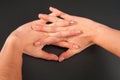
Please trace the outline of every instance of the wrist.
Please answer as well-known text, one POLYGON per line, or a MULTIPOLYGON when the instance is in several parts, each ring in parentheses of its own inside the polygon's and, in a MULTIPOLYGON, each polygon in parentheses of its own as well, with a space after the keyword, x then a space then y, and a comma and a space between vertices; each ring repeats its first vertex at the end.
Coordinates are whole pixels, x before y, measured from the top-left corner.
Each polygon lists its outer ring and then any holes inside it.
POLYGON ((106 34, 103 32, 106 32, 109 28, 106 26, 102 24, 98 23, 97 23, 95 27, 96 27, 94 31, 95 31, 95 33, 93 37, 93 42, 96 44, 100 43, 98 42, 102 40, 100 39, 105 37, 102 37, 106 34))
POLYGON ((1 51, 1 53, 3 53, 7 52, 7 50, 13 53, 17 53, 22 54, 23 50, 23 48, 22 44, 21 44, 19 39, 13 36, 9 36, 6 40, 3 47, 1 51))
MULTIPOLYGON (((88 39, 89 39, 90 42, 94 44, 96 44, 95 41, 97 36, 98 36, 100 28, 101 28, 100 24, 91 20, 91 21, 89 21, 89 23, 88 23, 89 25, 87 25, 87 27, 85 28, 85 32, 84 33, 86 33, 84 35, 87 36, 88 39)), ((83 30, 84 31, 84 30, 83 30)))

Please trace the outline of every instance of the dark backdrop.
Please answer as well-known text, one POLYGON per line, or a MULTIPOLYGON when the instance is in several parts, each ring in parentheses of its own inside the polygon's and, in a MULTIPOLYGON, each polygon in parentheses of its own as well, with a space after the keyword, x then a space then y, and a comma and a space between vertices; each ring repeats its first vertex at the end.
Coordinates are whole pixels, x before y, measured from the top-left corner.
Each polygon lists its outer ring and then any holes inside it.
MULTIPOLYGON (((51 6, 55 7, 67 13, 75 15, 89 18, 101 23, 105 24, 116 29, 120 29, 120 1, 114 0, 0 0, 0 48, 2 48, 2 46, 9 33, 15 29, 19 26, 27 22, 37 19, 37 14, 40 13, 49 13, 48 7, 51 6)), ((69 59, 61 63, 53 61, 48 61, 40 59, 38 59, 25 55, 22 57, 24 58, 23 65, 23 80, 120 80, 120 59, 114 55, 109 52, 98 46, 92 46, 90 47, 69 59)), ((53 52, 57 54, 58 55, 66 49, 62 48, 61 48, 53 46, 47 46, 43 49, 49 52, 53 52)), ((114 42, 110 45, 114 44, 114 42)))

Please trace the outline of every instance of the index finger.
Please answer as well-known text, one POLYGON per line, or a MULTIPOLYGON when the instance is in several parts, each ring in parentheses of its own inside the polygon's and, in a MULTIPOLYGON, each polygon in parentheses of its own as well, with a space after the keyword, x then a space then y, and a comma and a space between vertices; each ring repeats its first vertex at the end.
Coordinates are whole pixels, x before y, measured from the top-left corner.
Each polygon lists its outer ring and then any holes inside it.
POLYGON ((58 16, 59 16, 64 19, 66 20, 70 20, 71 19, 71 15, 70 15, 59 10, 55 8, 51 7, 49 9, 50 11, 58 16))
MULTIPOLYGON (((44 24, 45 25, 47 21, 48 23, 48 20, 40 19, 39 15, 38 13, 38 18, 41 20, 37 20, 32 23, 36 23, 32 25, 34 26, 32 26, 30 27, 34 30, 40 30, 41 26, 42 28, 44 24)), ((56 16, 55 13, 51 13, 48 15, 55 16, 56 16)))

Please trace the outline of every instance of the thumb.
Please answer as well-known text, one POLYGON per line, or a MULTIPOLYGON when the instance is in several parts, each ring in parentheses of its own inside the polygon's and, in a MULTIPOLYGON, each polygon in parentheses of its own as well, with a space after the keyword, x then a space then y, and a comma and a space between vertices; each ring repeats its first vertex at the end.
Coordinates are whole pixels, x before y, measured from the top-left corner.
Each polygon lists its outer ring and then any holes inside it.
POLYGON ((61 62, 64 60, 69 58, 76 54, 77 54, 78 51, 77 51, 73 49, 68 49, 67 51, 62 53, 59 57, 58 61, 61 62))

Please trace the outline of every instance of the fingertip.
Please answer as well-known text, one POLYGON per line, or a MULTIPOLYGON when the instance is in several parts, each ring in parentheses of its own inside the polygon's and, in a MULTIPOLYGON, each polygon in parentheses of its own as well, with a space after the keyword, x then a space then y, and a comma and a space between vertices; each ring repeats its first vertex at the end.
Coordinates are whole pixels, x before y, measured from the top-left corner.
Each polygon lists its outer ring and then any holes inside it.
POLYGON ((56 10, 56 8, 55 8, 51 6, 50 5, 49 9, 51 12, 55 12, 56 10))
POLYGON ((75 44, 73 44, 73 48, 74 48, 78 49, 79 47, 79 45, 75 44))
POLYGON ((52 6, 50 6, 49 8, 50 12, 52 10, 52 6))
POLYGON ((58 61, 58 56, 55 55, 53 58, 53 60, 58 61))
POLYGON ((38 41, 34 43, 34 46, 37 46, 35 47, 40 46, 41 42, 40 44, 40 41, 38 41))
POLYGON ((53 60, 58 61, 58 56, 54 54, 49 54, 49 57, 48 55, 47 60, 53 60))
POLYGON ((60 16, 61 12, 57 9, 53 7, 50 6, 49 9, 51 12, 55 14, 55 16, 60 16))
POLYGON ((68 25, 72 25, 75 24, 75 21, 71 20, 66 21, 68 22, 68 25))
POLYGON ((74 30, 71 32, 73 35, 77 35, 82 34, 82 31, 78 30, 74 30))
POLYGON ((82 33, 83 32, 79 30, 75 30, 75 33, 78 34, 82 33))
POLYGON ((56 61, 58 61, 58 57, 57 57, 53 59, 56 61))
POLYGON ((38 16, 39 19, 42 13, 39 13, 38 16))
POLYGON ((46 14, 44 14, 40 13, 38 16, 40 18, 44 18, 42 19, 46 18, 46 14))
POLYGON ((59 62, 62 62, 65 58, 61 56, 59 59, 59 62))
POLYGON ((59 58, 59 62, 63 62, 62 61, 69 58, 73 55, 74 51, 72 49, 68 49, 67 51, 62 53, 59 58))
POLYGON ((55 9, 55 8, 51 6, 50 5, 49 10, 51 10, 55 9))

